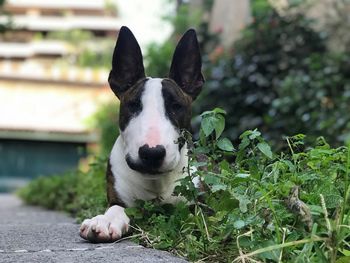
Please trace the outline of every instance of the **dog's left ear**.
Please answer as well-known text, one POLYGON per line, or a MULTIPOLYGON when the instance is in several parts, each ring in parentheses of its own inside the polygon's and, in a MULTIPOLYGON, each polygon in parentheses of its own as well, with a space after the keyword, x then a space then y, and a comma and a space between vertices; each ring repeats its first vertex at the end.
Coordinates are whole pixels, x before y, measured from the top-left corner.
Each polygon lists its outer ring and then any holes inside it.
POLYGON ((183 90, 183 91, 191 96, 193 100, 197 97, 200 92, 205 81, 203 76, 201 72, 201 68, 202 64, 200 51, 196 33, 194 29, 189 29, 183 36, 180 40, 175 50, 173 57, 169 75, 169 78, 173 79, 183 90))
POLYGON ((145 78, 145 74, 142 55, 140 47, 136 39, 130 29, 124 26, 120 29, 116 45, 114 50, 112 62, 112 69, 109 76, 108 81, 112 90, 119 98, 125 91, 136 83, 139 79, 145 78))

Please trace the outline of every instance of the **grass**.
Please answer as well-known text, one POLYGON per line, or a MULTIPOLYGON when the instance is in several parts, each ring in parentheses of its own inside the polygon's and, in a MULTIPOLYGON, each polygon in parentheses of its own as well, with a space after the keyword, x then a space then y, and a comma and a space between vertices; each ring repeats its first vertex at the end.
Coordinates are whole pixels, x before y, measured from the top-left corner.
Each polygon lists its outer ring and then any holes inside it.
MULTIPOLYGON (((323 138, 319 138, 314 145, 304 145, 304 134, 286 138, 286 149, 281 152, 273 152, 258 130, 246 131, 240 137, 241 142, 236 150, 229 140, 221 137, 225 126, 225 112, 219 109, 202 113, 202 123, 199 142, 192 143, 186 133, 182 134, 193 147, 190 153, 191 166, 195 166, 198 170, 190 176, 199 176, 205 186, 205 192, 195 188, 190 177, 183 179, 175 192, 185 197, 187 201, 176 205, 162 205, 157 201, 139 201, 136 207, 126 209, 132 219, 133 239, 146 246, 170 251, 191 261, 222 262, 350 262, 349 191, 350 153, 348 147, 331 148, 323 138)), ((20 196, 29 203, 42 205, 50 208, 68 211, 80 219, 98 214, 104 211, 105 205, 104 178, 105 160, 99 159, 87 173, 75 172, 60 176, 39 179, 20 191, 20 196)))

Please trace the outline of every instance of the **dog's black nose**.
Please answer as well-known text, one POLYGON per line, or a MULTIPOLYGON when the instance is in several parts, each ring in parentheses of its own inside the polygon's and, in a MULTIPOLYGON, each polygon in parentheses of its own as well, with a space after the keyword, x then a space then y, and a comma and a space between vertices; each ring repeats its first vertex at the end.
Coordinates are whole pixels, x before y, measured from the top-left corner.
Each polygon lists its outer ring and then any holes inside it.
POLYGON ((155 168, 160 167, 165 157, 166 153, 164 146, 160 145, 155 146, 157 147, 151 147, 150 148, 148 144, 146 144, 139 148, 139 149, 138 153, 141 160, 144 164, 153 168, 155 168))

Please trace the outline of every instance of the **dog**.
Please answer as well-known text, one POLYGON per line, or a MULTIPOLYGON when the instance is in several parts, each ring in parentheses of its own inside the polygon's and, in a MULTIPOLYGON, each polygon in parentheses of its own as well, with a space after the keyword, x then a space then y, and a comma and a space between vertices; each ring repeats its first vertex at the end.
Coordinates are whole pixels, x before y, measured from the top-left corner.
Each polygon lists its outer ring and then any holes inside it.
POLYGON ((80 237, 92 242, 112 242, 118 240, 128 231, 130 220, 123 208, 134 206, 136 199, 147 200, 159 199, 164 203, 174 203, 178 201, 178 197, 174 196, 173 192, 178 180, 186 176, 185 168, 188 164, 187 147, 186 143, 179 140, 182 129, 191 130, 191 104, 199 94, 204 83, 204 79, 201 70, 202 64, 199 46, 195 30, 189 29, 182 37, 175 48, 168 78, 151 78, 145 76, 142 53, 138 43, 132 32, 125 25, 120 29, 112 60, 112 68, 108 80, 110 87, 120 101, 119 122, 120 134, 113 147, 109 158, 106 175, 107 179, 107 190, 108 208, 105 213, 83 221, 80 230, 80 237))

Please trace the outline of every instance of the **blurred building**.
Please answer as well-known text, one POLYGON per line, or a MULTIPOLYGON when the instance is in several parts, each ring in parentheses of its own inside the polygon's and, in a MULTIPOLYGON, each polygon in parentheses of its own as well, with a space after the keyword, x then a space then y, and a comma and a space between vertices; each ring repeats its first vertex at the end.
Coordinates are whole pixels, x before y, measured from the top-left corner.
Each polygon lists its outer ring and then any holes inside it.
MULTIPOLYGON (((108 68, 78 66, 75 62, 79 48, 80 42, 70 38, 70 33, 85 36, 83 32, 88 32, 92 39, 85 39, 91 48, 100 52, 105 46, 99 44, 98 39, 110 39, 114 41, 120 26, 116 8, 109 2, 101 0, 88 1, 82 0, 52 0, 48 1, 36 0, 7 0, 4 9, 10 13, 12 29, 0 36, 0 169, 0 190, 12 188, 33 177, 61 172, 75 167, 81 157, 85 156, 87 145, 96 142, 96 136, 87 124, 87 120, 96 110, 99 104, 113 96, 107 84, 108 68), (61 38, 52 38, 54 32, 64 32, 61 38)), ((0 17, 0 23, 5 22, 7 17, 0 17)))

